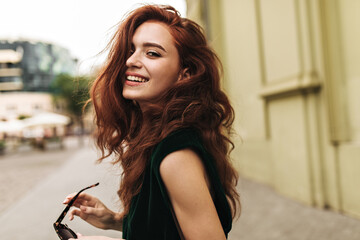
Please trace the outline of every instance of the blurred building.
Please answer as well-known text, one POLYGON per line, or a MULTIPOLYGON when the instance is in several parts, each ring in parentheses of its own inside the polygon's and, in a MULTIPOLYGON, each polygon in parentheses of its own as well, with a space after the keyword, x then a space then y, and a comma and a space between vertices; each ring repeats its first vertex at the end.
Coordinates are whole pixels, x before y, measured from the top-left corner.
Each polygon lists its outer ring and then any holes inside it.
POLYGON ((28 92, 22 91, 24 92, 6 92, 0 93, 0 121, 6 121, 16 119, 20 116, 27 117, 32 116, 40 112, 46 111, 47 112, 53 112, 57 110, 54 106, 51 95, 49 93, 37 92, 28 92))
POLYGON ((0 120, 9 120, 21 117, 31 116, 42 111, 61 111, 64 109, 55 109, 49 89, 52 82, 59 73, 66 73, 75 75, 77 66, 77 60, 73 58, 68 50, 56 44, 33 40, 25 39, 14 40, 8 39, 0 39, 0 120))
POLYGON ((360 1, 348 0, 301 0, 297 1, 281 0, 187 0, 187 16, 201 23, 224 64, 225 76, 224 87, 228 93, 235 108, 236 114, 235 129, 239 135, 235 140, 236 147, 232 155, 242 175, 270 185, 280 193, 309 205, 324 208, 329 208, 360 218, 360 93, 360 44, 360 1))
POLYGON ((0 39, 0 92, 17 90, 28 91, 48 91, 49 87, 55 76, 61 73, 68 73, 74 75, 76 70, 77 60, 71 56, 69 51, 62 47, 52 43, 48 43, 34 40, 21 40, 0 39))
POLYGON ((19 90, 23 89, 22 72, 20 65, 23 55, 21 51, 15 51, 11 49, 0 49, 0 91, 4 91, 19 90))

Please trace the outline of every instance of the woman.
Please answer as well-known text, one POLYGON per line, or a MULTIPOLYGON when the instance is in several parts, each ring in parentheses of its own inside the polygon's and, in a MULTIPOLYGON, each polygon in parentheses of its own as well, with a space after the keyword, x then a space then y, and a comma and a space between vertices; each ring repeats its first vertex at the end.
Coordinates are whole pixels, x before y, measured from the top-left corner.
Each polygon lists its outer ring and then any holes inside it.
MULTIPOLYGON (((106 208, 101 201, 83 192, 76 202, 76 208, 70 214, 70 219, 79 216, 90 224, 103 229, 115 229, 123 232, 123 239, 197 239, 226 239, 231 228, 232 220, 239 211, 239 197, 236 191, 237 175, 229 160, 229 150, 232 144, 228 137, 234 117, 233 109, 226 96, 220 89, 219 60, 208 45, 200 27, 192 21, 181 17, 175 9, 169 6, 161 6, 147 5, 133 11, 121 24, 110 45, 110 53, 106 64, 91 89, 91 99, 95 107, 97 128, 97 144, 102 152, 101 160, 115 153, 118 159, 113 164, 120 164, 123 170, 121 183, 118 194, 124 208, 121 213, 116 213, 106 208)), ((105 237, 88 237, 79 235, 79 239, 110 239, 105 237)), ((69 194, 64 203, 68 203, 73 196, 69 194)))

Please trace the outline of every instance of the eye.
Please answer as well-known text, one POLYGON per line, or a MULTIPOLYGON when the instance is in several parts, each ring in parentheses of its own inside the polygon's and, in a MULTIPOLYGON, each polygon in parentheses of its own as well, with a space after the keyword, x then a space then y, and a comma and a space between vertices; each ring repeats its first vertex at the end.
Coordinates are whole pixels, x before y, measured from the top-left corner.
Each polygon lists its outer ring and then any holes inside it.
POLYGON ((147 52, 147 55, 151 57, 161 57, 161 56, 158 52, 151 50, 147 52))
POLYGON ((130 56, 133 55, 134 51, 135 53, 135 47, 132 43, 130 50, 129 49, 129 54, 130 56))

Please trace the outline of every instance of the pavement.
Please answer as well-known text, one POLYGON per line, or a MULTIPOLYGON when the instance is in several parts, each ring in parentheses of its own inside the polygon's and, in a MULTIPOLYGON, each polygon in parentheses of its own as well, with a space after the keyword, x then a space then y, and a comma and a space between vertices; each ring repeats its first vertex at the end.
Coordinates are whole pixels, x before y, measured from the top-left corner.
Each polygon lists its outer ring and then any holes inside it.
MULTIPOLYGON (((33 239, 42 240, 58 240, 52 225, 64 208, 62 201, 69 194, 100 181, 100 185, 86 191, 99 198, 111 209, 115 211, 121 208, 116 193, 119 184, 120 174, 119 170, 107 161, 101 164, 95 164, 98 154, 92 144, 88 143, 81 147, 76 149, 70 153, 68 152, 64 155, 67 159, 62 165, 57 165, 55 170, 44 174, 43 178, 31 186, 21 197, 16 199, 0 213, 0 240, 11 240, 33 239)), ((233 229, 229 236, 229 240, 351 240, 360 239, 360 220, 329 211, 308 207, 281 196, 268 187, 242 178, 239 185, 242 204, 242 214, 238 221, 234 222, 233 229)), ((121 238, 121 232, 97 229, 77 218, 70 222, 65 217, 65 221, 74 231, 87 235, 99 235, 117 238, 121 238)), ((62 156, 60 152, 58 156, 62 156)))
MULTIPOLYGON (((59 240, 52 226, 65 207, 62 203, 66 196, 71 193, 76 192, 85 187, 100 181, 100 185, 86 191, 101 199, 110 208, 114 210, 120 209, 120 205, 117 199, 116 191, 119 184, 120 174, 110 163, 95 164, 98 154, 90 144, 86 144, 85 146, 73 151, 71 155, 67 154, 67 160, 60 166, 56 170, 45 176, 33 186, 19 199, 14 199, 14 203, 2 212, 0 216, 0 239, 3 240, 59 240)), ((95 228, 78 218, 70 222, 66 217, 64 222, 68 224, 75 232, 79 232, 85 235, 103 235, 115 238, 121 238, 121 233, 110 230, 102 230, 95 228)))
POLYGON ((24 196, 38 183, 44 180, 45 177, 58 170, 58 168, 66 162, 78 149, 78 139, 68 137, 66 140, 66 148, 61 149, 59 144, 52 146, 51 150, 44 151, 39 149, 35 149, 28 143, 24 143, 15 150, 7 151, 5 155, 0 155, 0 182, 3 184, 0 184, 0 214, 16 201, 24 196))
POLYGON ((242 213, 239 219, 234 225, 233 229, 230 234, 229 239, 234 240, 360 240, 360 220, 331 211, 327 210, 310 207, 294 201, 277 194, 272 188, 246 179, 241 179, 239 188, 242 206, 242 213))

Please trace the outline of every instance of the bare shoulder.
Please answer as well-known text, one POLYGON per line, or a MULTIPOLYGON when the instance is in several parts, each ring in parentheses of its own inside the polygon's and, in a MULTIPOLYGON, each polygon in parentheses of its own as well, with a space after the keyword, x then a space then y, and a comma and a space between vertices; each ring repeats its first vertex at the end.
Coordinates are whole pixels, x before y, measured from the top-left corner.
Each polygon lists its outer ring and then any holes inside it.
POLYGON ((199 193, 204 190, 207 192, 209 191, 209 183, 206 171, 202 161, 200 157, 194 150, 190 149, 183 149, 170 154, 165 157, 160 165, 160 174, 163 181, 169 193, 170 198, 178 202, 186 205, 186 202, 193 201, 195 195, 200 196, 199 193))
POLYGON ((224 232, 211 195, 209 182, 207 178, 205 168, 201 158, 193 149, 184 149, 171 153, 165 157, 160 165, 160 174, 166 188, 177 219, 178 219, 181 229, 186 239, 225 239, 224 232))
POLYGON ((162 177, 170 176, 176 177, 176 175, 182 175, 183 172, 190 173, 194 173, 196 174, 205 172, 204 166, 200 157, 195 151, 189 148, 185 149, 179 150, 171 153, 164 158, 160 165, 160 173, 162 177))

